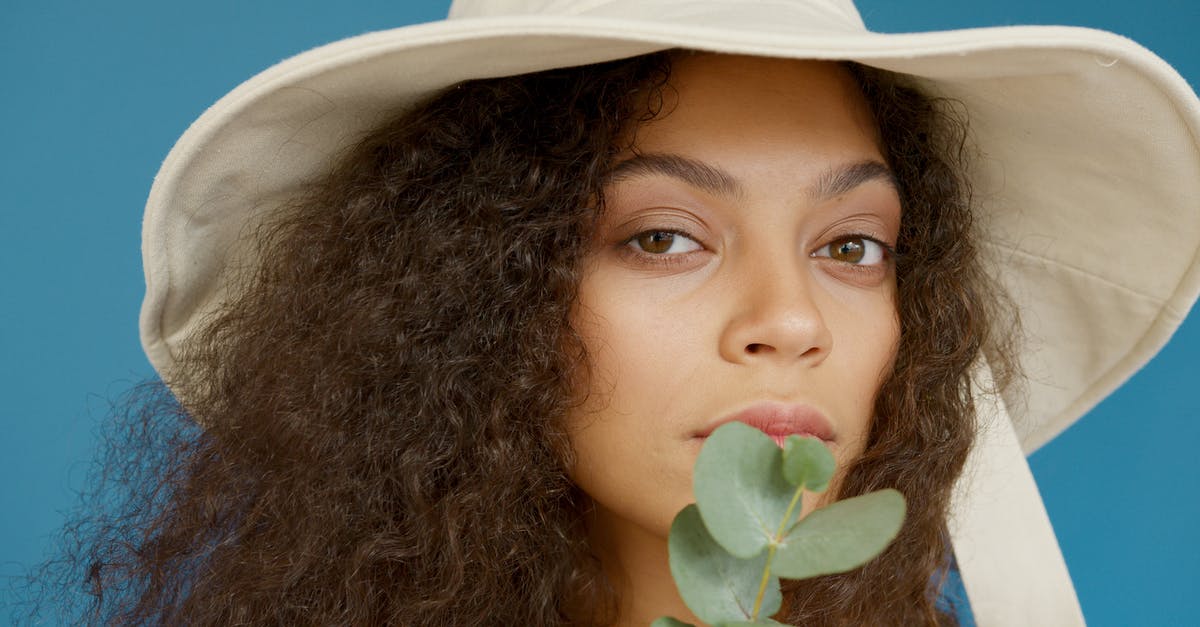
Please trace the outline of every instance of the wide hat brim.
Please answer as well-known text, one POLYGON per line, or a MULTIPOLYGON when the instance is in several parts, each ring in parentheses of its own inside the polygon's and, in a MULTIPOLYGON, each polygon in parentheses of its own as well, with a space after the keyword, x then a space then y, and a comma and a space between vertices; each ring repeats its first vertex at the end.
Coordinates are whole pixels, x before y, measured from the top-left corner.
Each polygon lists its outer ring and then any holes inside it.
POLYGON ((228 270, 247 264, 237 240, 244 229, 288 200, 375 124, 417 98, 458 81, 597 62, 674 47, 763 56, 849 60, 917 76, 932 93, 961 101, 969 117, 971 140, 980 152, 974 171, 975 199, 988 257, 1019 306, 1026 339, 1020 361, 1029 380, 1022 397, 1006 399, 1027 454, 1055 436, 1123 382, 1165 344, 1200 294, 1200 106, 1186 82, 1165 62, 1132 41, 1106 32, 1070 27, 1003 27, 909 34, 787 34, 580 16, 522 16, 451 20, 373 33, 337 42, 297 55, 253 77, 209 108, 176 143, 155 180, 146 208, 143 242, 147 290, 141 313, 141 341, 159 373, 170 373, 178 346, 223 299, 228 270))

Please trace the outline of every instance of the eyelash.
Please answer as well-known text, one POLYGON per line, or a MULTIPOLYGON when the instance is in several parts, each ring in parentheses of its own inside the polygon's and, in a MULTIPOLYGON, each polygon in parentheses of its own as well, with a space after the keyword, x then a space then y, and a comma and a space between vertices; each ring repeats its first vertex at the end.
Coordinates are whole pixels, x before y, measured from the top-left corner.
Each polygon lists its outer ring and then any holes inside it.
MULTIPOLYGON (((876 272, 889 266, 897 259, 897 253, 893 247, 876 238, 864 233, 846 233, 838 236, 817 250, 820 251, 829 249, 835 244, 849 240, 860 240, 873 243, 881 248, 882 258, 878 264, 868 265, 856 263, 842 262, 840 265, 847 270, 854 272, 869 273, 876 272)), ((822 257, 833 258, 826 255, 819 255, 822 257)))
MULTIPOLYGON (((685 237, 704 248, 701 242, 686 232, 676 229, 663 228, 640 231, 620 243, 621 250, 643 262, 662 267, 669 267, 683 263, 691 252, 671 254, 659 253, 649 253, 635 249, 631 244, 643 236, 655 234, 668 234, 685 237)), ((857 239, 874 243, 882 249, 883 259, 879 265, 865 265, 849 263, 841 264, 850 270, 860 272, 870 272, 885 266, 896 259, 898 255, 894 247, 889 245, 875 237, 864 233, 853 232, 839 235, 818 249, 818 251, 827 249, 836 243, 857 239)), ((812 255, 833 259, 827 255, 817 255, 812 255)))
POLYGON ((659 228, 641 231, 624 240, 620 244, 621 251, 635 258, 640 261, 661 267, 671 267, 683 263, 692 251, 685 253, 667 254, 661 253, 655 254, 636 249, 632 246, 633 242, 646 235, 661 234, 668 234, 684 237, 694 242, 703 249, 703 244, 686 232, 680 230, 667 228, 659 228))

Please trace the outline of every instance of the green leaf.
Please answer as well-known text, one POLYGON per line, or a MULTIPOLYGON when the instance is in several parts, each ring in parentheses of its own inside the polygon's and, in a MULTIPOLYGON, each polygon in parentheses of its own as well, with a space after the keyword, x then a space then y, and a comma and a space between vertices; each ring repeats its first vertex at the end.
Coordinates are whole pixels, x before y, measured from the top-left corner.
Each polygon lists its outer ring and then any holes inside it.
POLYGON ((813 512, 798 523, 785 537, 783 543, 777 548, 771 567, 772 574, 791 579, 801 579, 848 571, 860 566, 883 551, 900 530, 905 514, 905 500, 897 490, 885 489, 834 503, 813 512))
POLYGON ((657 619, 651 623, 650 627, 696 627, 690 623, 686 623, 684 622, 669 616, 664 616, 657 619))
POLYGON ((785 624, 769 619, 761 619, 758 621, 747 621, 725 622, 714 625, 714 627, 790 627, 785 624))
MULTIPOLYGON (((755 599, 766 565, 766 552, 752 559, 742 559, 729 554, 710 535, 697 507, 689 504, 675 517, 668 540, 670 570, 682 598, 687 606, 703 621, 710 624, 732 621, 744 621, 751 618, 755 599)), ((782 600, 778 577, 770 577, 760 609, 760 616, 770 616, 779 610, 782 600)))
POLYGON ((792 435, 785 439, 782 455, 782 469, 784 477, 791 485, 804 488, 813 492, 822 492, 827 488, 835 469, 835 461, 833 456, 825 445, 817 438, 792 435))
POLYGON ((795 490, 782 476, 782 453, 772 440, 760 431, 741 422, 732 422, 721 426, 710 435, 700 452, 695 465, 693 489, 701 515, 712 537, 731 554, 745 559, 760 554, 783 526, 783 518, 795 490))

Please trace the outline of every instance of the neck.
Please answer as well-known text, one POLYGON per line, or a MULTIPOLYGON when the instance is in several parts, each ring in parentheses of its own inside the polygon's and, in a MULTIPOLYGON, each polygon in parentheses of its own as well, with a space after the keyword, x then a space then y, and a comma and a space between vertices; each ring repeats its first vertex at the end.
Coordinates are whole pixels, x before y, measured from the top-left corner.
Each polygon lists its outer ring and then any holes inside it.
POLYGON ((680 597, 669 569, 667 538, 636 525, 598 506, 590 522, 590 539, 594 550, 601 560, 605 573, 618 595, 618 619, 613 625, 621 627, 645 627, 658 617, 669 616, 698 625, 702 624, 686 606, 680 597))

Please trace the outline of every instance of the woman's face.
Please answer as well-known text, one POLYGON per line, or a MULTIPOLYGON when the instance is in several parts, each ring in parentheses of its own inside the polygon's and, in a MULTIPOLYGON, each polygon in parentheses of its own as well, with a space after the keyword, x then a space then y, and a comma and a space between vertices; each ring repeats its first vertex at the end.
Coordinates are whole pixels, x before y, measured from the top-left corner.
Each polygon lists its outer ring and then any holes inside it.
POLYGON ((568 418, 576 460, 571 477, 596 502, 595 526, 610 539, 638 533, 665 538, 676 511, 692 501, 691 470, 705 435, 724 420, 745 419, 780 439, 790 431, 824 436, 841 469, 862 451, 880 382, 892 366, 898 339, 894 268, 887 248, 895 245, 901 216, 897 192, 881 153, 867 106, 849 74, 834 64, 700 54, 676 62, 662 115, 637 129, 633 150, 621 157, 605 193, 605 210, 585 266, 574 322, 592 357, 586 399, 568 418))

